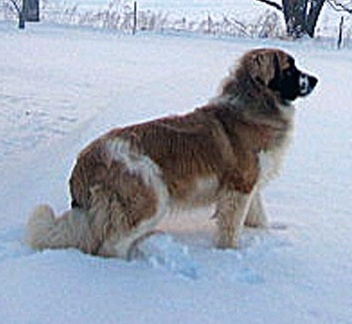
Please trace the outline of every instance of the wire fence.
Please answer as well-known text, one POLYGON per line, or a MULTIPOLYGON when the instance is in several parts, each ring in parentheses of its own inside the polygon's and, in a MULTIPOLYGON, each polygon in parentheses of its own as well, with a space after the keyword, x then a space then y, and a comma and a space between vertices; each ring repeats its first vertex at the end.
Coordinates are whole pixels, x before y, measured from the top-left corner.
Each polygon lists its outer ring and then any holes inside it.
MULTIPOLYGON (((133 33, 142 31, 165 32, 186 32, 199 33, 220 36, 255 38, 285 38, 285 28, 283 18, 277 11, 270 9, 254 15, 249 19, 242 14, 218 13, 212 13, 192 15, 173 13, 172 9, 168 10, 160 10, 144 8, 138 8, 138 2, 130 0, 110 0, 104 7, 75 5, 66 1, 40 0, 40 20, 60 24, 82 26, 115 30, 126 33, 133 33)), ((316 38, 321 40, 326 39, 337 39, 338 35, 342 33, 343 37, 341 42, 346 46, 351 43, 352 33, 352 18, 347 16, 341 29, 339 17, 336 21, 336 26, 330 21, 324 21, 317 27, 316 38)), ((0 6, 0 19, 6 20, 11 19, 17 19, 17 14, 10 0, 4 0, 0 6)))
MULTIPOLYGON (((54 23, 102 28, 118 30, 123 32, 144 31, 154 31, 158 32, 171 31, 181 32, 183 31, 225 36, 244 37, 260 37, 258 38, 280 37, 284 35, 284 30, 282 22, 277 13, 269 10, 258 16, 253 20, 248 22, 237 17, 225 14, 215 14, 180 16, 172 12, 172 10, 139 9, 134 6, 135 1, 123 0, 111 0, 105 7, 97 8, 81 7, 77 5, 68 4, 66 1, 57 2, 49 0, 42 0, 40 4, 40 20, 54 23)), ((4 0, 1 9, 0 18, 5 19, 16 19, 17 14, 10 0, 4 0)))

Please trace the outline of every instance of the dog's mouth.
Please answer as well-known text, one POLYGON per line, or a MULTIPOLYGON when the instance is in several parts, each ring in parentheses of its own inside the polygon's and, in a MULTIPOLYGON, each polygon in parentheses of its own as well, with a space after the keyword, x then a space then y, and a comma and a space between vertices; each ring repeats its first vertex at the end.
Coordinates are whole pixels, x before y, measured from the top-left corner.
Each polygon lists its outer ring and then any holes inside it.
POLYGON ((318 80, 316 77, 305 74, 301 74, 300 78, 299 79, 299 96, 304 97, 310 94, 314 89, 318 82, 318 80))
POLYGON ((319 80, 315 77, 306 73, 304 73, 295 68, 285 70, 279 78, 275 78, 269 82, 269 88, 276 92, 280 98, 283 104, 288 105, 299 97, 304 97, 310 94, 314 90, 319 80))

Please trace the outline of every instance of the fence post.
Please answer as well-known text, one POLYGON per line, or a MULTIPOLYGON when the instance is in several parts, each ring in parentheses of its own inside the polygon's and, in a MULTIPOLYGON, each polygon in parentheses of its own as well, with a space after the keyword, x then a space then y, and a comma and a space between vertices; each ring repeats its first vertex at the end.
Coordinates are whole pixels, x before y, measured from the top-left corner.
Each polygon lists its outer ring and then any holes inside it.
POLYGON ((338 37, 337 48, 340 49, 342 44, 343 38, 343 29, 344 21, 344 17, 342 16, 340 20, 339 29, 339 33, 338 37))
POLYGON ((137 1, 134 1, 133 17, 133 28, 132 32, 134 36, 135 35, 137 30, 137 1))

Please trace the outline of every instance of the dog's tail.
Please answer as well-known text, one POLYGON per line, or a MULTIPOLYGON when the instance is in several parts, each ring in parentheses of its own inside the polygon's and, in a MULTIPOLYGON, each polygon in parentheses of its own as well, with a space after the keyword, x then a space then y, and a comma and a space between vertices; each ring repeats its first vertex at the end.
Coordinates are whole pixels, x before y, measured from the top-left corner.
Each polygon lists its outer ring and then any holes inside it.
POLYGON ((28 245, 34 249, 41 250, 45 249, 74 248, 78 248, 87 253, 93 253, 95 248, 94 246, 88 220, 87 214, 82 210, 74 208, 66 212, 60 217, 56 218, 53 209, 47 205, 39 205, 34 210, 31 215, 27 224, 26 233, 26 241, 28 245))

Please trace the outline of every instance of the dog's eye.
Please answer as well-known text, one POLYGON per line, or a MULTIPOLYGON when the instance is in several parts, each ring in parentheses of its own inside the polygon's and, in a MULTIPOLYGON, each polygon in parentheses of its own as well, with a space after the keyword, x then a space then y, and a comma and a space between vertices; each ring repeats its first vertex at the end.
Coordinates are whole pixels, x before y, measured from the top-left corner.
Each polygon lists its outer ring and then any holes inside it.
POLYGON ((289 68, 285 70, 284 69, 284 74, 286 77, 290 77, 294 76, 294 75, 297 71, 298 70, 294 67, 291 67, 289 68))

